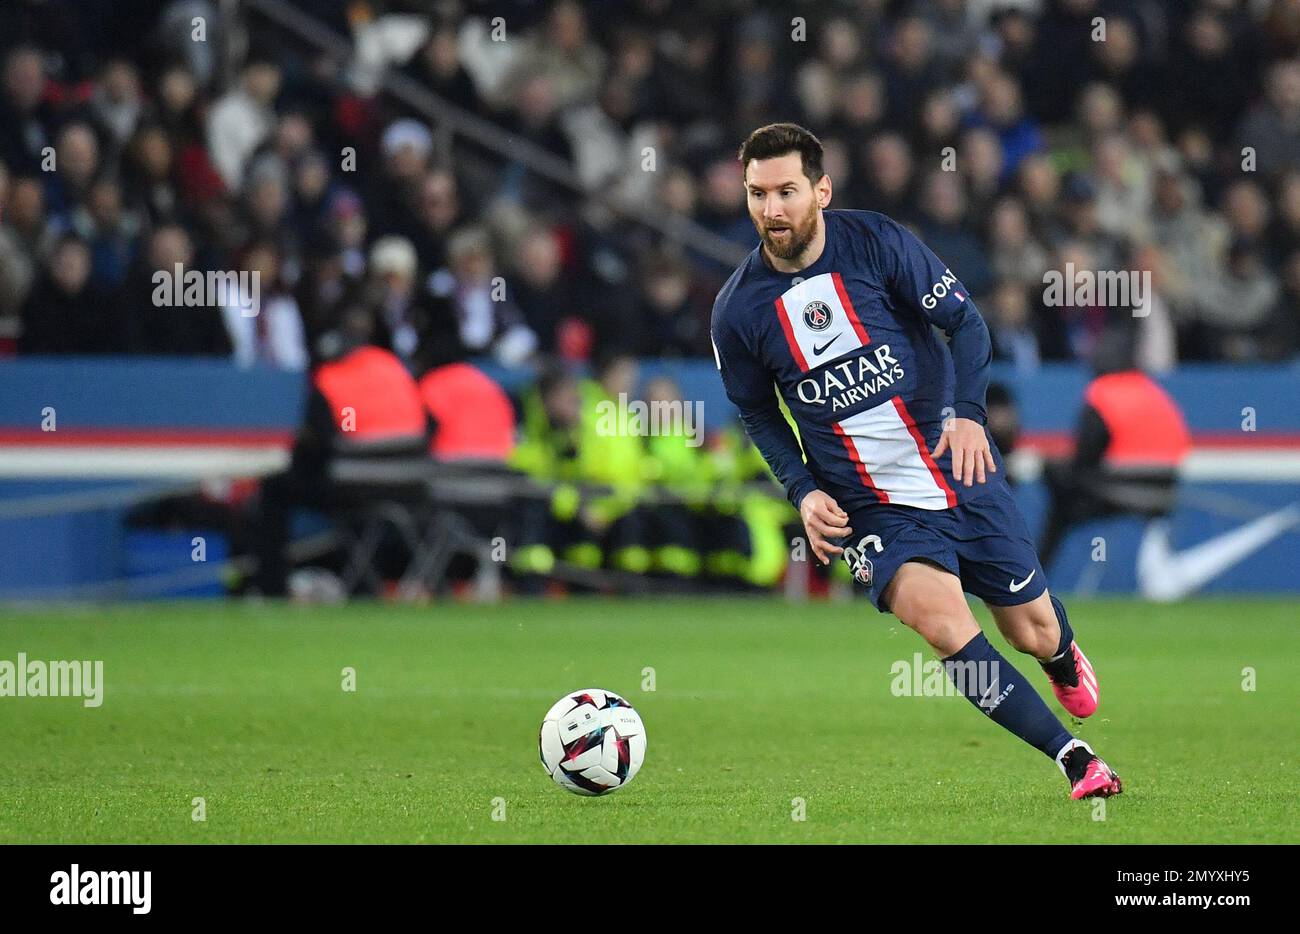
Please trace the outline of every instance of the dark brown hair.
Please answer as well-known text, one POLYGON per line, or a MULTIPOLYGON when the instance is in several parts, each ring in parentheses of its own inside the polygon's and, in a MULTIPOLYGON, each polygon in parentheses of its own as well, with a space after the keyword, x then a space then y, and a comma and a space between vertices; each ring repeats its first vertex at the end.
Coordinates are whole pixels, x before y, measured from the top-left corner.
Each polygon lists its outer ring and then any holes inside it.
POLYGON ((740 147, 738 156, 745 171, 751 159, 763 160, 778 157, 797 152, 801 157, 802 170, 813 186, 824 176, 823 161, 823 146, 816 136, 806 129, 794 123, 776 123, 761 127, 752 132, 740 147))

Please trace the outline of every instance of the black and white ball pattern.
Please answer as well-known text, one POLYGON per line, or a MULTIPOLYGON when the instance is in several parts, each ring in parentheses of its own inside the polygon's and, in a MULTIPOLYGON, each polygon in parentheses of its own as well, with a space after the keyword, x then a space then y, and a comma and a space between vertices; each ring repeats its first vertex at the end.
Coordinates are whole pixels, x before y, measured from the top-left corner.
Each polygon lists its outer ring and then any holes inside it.
POLYGON ((592 688, 569 693, 555 703, 545 716, 540 729, 539 750, 543 767, 556 783, 577 794, 593 796, 602 795, 622 787, 633 779, 644 761, 646 738, 644 726, 639 715, 625 699, 611 692, 592 688))

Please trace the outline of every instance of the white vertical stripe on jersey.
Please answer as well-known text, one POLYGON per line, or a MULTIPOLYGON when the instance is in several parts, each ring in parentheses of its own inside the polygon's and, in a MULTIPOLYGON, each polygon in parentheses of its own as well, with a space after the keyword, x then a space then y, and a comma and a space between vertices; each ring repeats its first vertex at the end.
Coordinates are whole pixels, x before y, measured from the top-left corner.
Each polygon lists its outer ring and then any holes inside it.
POLYGON ((922 453, 923 443, 920 447, 892 399, 837 422, 844 436, 852 446, 875 488, 884 492, 890 503, 932 510, 949 508, 950 492, 944 488, 936 477, 937 470, 922 453))

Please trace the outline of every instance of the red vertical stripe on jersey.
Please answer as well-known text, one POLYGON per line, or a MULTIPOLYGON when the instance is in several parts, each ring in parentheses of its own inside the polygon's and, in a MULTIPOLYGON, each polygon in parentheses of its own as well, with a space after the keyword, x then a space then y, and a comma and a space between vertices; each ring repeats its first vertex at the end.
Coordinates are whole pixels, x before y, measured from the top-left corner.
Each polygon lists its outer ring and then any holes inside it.
POLYGON ((777 313, 789 347, 797 364, 804 373, 810 369, 794 335, 791 323, 782 297, 777 297, 776 302, 777 313))
POLYGON ((863 345, 870 343, 870 339, 866 330, 857 315, 838 272, 831 272, 832 278, 836 291, 850 323, 858 337, 863 345))
POLYGON ((938 487, 945 493, 948 507, 954 507, 957 503, 956 495, 946 482, 941 471, 929 453, 924 439, 900 396, 895 395, 891 400, 901 418, 914 440, 919 454, 929 470, 938 487))
POLYGON ((850 437, 846 434, 839 423, 832 423, 833 428, 843 441, 848 455, 863 483, 875 493, 879 502, 888 504, 890 501, 887 493, 877 487, 867 471, 850 437))

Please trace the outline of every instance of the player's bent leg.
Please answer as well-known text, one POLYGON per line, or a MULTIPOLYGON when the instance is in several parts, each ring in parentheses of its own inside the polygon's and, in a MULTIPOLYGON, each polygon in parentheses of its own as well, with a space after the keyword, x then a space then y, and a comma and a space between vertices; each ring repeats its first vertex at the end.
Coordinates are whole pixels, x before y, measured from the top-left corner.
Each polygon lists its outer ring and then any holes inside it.
POLYGON ((1061 627, 1047 591, 1045 591, 1036 598, 1026 603, 1010 606, 987 604, 1001 633, 1011 646, 1020 652, 1031 655, 1041 662, 1057 654, 1061 636, 1061 627))
POLYGON ((890 611, 906 625, 917 632, 941 656, 950 656, 981 632, 968 606, 958 577, 935 564, 921 560, 909 560, 900 565, 884 591, 883 597, 890 611))
POLYGON ((913 560, 901 564, 883 593, 891 612, 943 654, 943 666, 953 684, 980 712, 1056 761, 1071 783, 1073 797, 1082 797, 1102 793, 1118 793, 1100 791, 1100 775, 1107 777, 1104 788, 1118 787, 1118 779, 1110 781, 1111 772, 1102 765, 1091 766, 1091 759, 1081 751, 1070 753, 1080 743, 1069 733, 1022 674, 993 647, 979 629, 966 604, 958 577, 931 563, 913 560))
POLYGON ((1000 630, 1013 647, 1036 658, 1046 673, 1055 695, 1066 710, 1075 717, 1086 718, 1096 712, 1099 702, 1099 683, 1093 667, 1075 641, 1064 606, 1058 598, 1045 590, 1040 596, 1026 603, 1014 606, 988 605, 1000 630))

